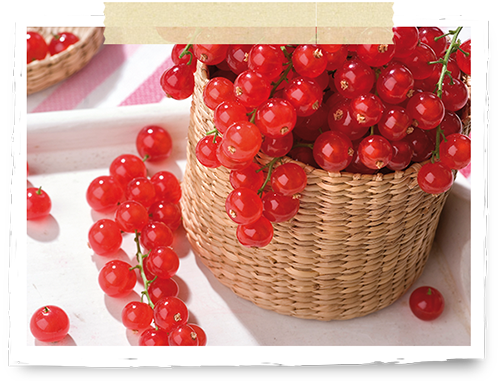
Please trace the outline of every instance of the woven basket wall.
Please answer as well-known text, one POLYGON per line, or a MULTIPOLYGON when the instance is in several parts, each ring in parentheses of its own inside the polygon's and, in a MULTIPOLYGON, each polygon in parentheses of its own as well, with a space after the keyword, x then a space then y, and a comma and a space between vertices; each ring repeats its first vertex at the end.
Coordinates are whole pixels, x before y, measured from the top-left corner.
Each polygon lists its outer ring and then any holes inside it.
POLYGON ((99 50, 104 41, 104 28, 100 27, 33 27, 27 29, 40 33, 49 44, 52 34, 60 33, 64 31, 73 33, 79 37, 79 41, 64 51, 52 56, 48 55, 44 60, 36 61, 32 62, 27 65, 27 95, 31 94, 45 89, 56 84, 72 75, 83 68, 99 50))
MULTIPOLYGON (((258 306, 278 313, 306 319, 326 320, 344 320, 367 315, 390 305, 403 295, 421 274, 430 252, 441 212, 448 194, 434 196, 424 193, 417 184, 416 176, 421 164, 415 164, 405 171, 382 175, 364 175, 344 173, 331 173, 300 163, 308 175, 308 185, 302 194, 300 211, 292 220, 274 225, 274 237, 272 243, 263 248, 245 248, 236 240, 236 226, 225 213, 225 198, 232 190, 229 181, 229 170, 223 167, 209 169, 198 163, 194 152, 197 141, 214 127, 212 121, 213 112, 203 104, 202 93, 208 78, 207 68, 198 64, 188 137, 187 164, 183 182, 183 222, 194 251, 220 282, 230 288, 234 293, 258 306)), ((262 156, 257 160, 266 164, 271 158, 262 156)))

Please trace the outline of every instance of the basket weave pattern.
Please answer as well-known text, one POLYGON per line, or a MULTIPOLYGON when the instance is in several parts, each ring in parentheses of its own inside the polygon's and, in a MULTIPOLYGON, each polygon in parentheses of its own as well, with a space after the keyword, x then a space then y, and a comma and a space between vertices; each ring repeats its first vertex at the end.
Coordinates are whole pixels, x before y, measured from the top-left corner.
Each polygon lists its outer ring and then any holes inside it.
POLYGON ((73 33, 79 37, 79 41, 67 48, 68 49, 53 56, 48 55, 44 60, 31 62, 27 67, 27 95, 31 94, 45 89, 67 78, 83 68, 99 50, 104 41, 104 28, 100 27, 35 27, 27 29, 40 33, 49 43, 52 34, 56 34, 64 31, 73 33))
MULTIPOLYGON (((414 164, 405 171, 388 174, 366 175, 343 173, 332 173, 297 162, 308 173, 308 185, 302 194, 300 211, 292 220, 274 225, 274 237, 272 243, 263 248, 245 248, 236 240, 236 226, 225 213, 225 198, 232 190, 229 181, 229 170, 223 167, 209 169, 198 163, 195 154, 195 147, 198 140, 214 128, 212 120, 213 112, 203 104, 203 89, 208 79, 207 68, 199 64, 196 77, 188 136, 187 165, 183 182, 183 222, 194 251, 220 282, 230 288, 234 293, 258 306, 278 313, 306 319, 327 320, 344 320, 366 315, 388 306, 404 294, 421 274, 430 253, 441 212, 448 194, 433 196, 420 191, 416 178, 421 164, 414 164)), ((258 161, 262 164, 269 162, 269 157, 259 156, 258 161)), ((293 160, 285 157, 284 162, 293 160)))

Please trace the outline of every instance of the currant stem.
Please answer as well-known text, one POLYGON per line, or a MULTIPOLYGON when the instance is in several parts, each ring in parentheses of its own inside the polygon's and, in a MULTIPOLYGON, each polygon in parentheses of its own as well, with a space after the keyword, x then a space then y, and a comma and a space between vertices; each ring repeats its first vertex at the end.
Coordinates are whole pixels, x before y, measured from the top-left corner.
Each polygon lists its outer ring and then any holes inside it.
POLYGON ((272 172, 274 165, 277 161, 282 159, 282 157, 275 157, 277 158, 273 158, 265 167, 268 167, 268 170, 266 178, 263 184, 259 190, 257 192, 261 197, 264 190, 271 178, 272 172))
POLYGON ((180 53, 179 58, 182 58, 184 55, 189 54, 190 58, 187 64, 187 65, 191 65, 193 57, 193 55, 189 50, 192 46, 192 44, 187 44, 183 51, 180 53))
POLYGON ((152 302, 148 292, 148 288, 150 284, 154 279, 151 281, 148 280, 145 274, 144 267, 144 260, 147 256, 147 254, 142 254, 140 246, 139 239, 140 234, 136 230, 134 241, 135 241, 137 246, 137 250, 136 257, 138 262, 138 266, 137 266, 140 270, 140 274, 144 284, 145 290, 141 294, 145 295, 148 301, 148 305, 152 308, 154 309, 154 305, 152 302))

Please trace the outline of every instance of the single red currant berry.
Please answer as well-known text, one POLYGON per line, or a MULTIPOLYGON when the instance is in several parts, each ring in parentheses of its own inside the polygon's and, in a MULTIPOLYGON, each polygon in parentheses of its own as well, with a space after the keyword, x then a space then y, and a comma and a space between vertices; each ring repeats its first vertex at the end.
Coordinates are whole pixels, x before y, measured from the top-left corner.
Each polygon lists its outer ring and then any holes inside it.
POLYGON ((173 234, 170 228, 162 222, 156 221, 149 221, 142 229, 139 240, 143 248, 148 252, 154 249, 159 246, 171 246, 174 240, 173 234))
POLYGON ((235 101, 235 97, 233 93, 233 83, 229 79, 222 77, 214 77, 208 81, 208 82, 205 86, 203 93, 203 99, 205 104, 209 109, 214 110, 219 106, 219 104, 225 101, 235 101))
POLYGON ((57 54, 68 49, 72 45, 78 42, 79 38, 74 34, 70 32, 61 32, 53 36, 51 40, 48 45, 48 51, 52 56, 57 54))
POLYGON ((352 109, 350 106, 350 101, 346 100, 331 107, 328 113, 327 120, 328 125, 331 130, 343 133, 351 140, 357 140, 365 136, 370 126, 365 123, 365 125, 361 125, 356 118, 352 109))
POLYGON ((288 134, 282 137, 276 138, 265 137, 262 142, 261 147, 261 152, 271 157, 279 157, 286 156, 293 146, 294 142, 294 138, 293 134, 288 134))
POLYGON ((56 342, 60 341, 66 337, 69 331, 70 325, 69 319, 65 311, 59 307, 52 305, 49 305, 42 307, 35 311, 30 320, 30 331, 37 340, 44 342, 56 342))
POLYGON ((447 136, 446 141, 442 141, 439 146, 440 162, 444 165, 451 169, 459 170, 468 166, 471 160, 471 139, 465 135, 456 133, 447 136))
POLYGON ((414 86, 414 79, 412 74, 408 68, 399 62, 393 62, 381 71, 376 83, 376 89, 379 96, 384 102, 391 104, 398 104, 404 101, 412 94, 412 90, 414 86))
POLYGON ((168 346, 168 333, 161 329, 157 329, 152 327, 143 331, 139 339, 139 346, 168 346))
POLYGON ((187 44, 175 44, 172 49, 171 56, 173 63, 177 65, 180 64, 185 64, 191 67, 192 71, 195 72, 196 70, 196 60, 194 56, 192 47, 190 47, 186 50, 187 44))
POLYGON ((326 71, 333 71, 337 69, 346 61, 348 54, 348 48, 346 45, 336 44, 328 44, 324 45, 319 45, 323 50, 327 58, 327 64, 326 71))
POLYGON ((264 182, 264 173, 260 170, 261 168, 257 163, 253 162, 247 167, 239 170, 233 170, 230 172, 229 179, 231 185, 233 189, 237 189, 241 187, 247 188, 252 190, 256 192, 260 189, 264 182))
POLYGON ((192 48, 195 56, 199 61, 207 65, 217 65, 225 60, 228 47, 228 45, 218 44, 194 44, 192 48))
POLYGON ((242 169, 248 166, 252 163, 253 159, 253 158, 247 161, 239 162, 241 161, 235 161, 231 156, 230 158, 223 149, 221 144, 218 144, 216 150, 216 155, 218 160, 222 166, 230 170, 235 170, 242 169))
POLYGON ((353 112, 353 116, 360 125, 365 126, 371 126, 377 124, 381 118, 384 111, 384 107, 380 99, 375 95, 371 93, 367 93, 356 97, 352 99, 350 105, 353 112))
POLYGON ((244 71, 248 69, 248 59, 249 53, 253 46, 254 45, 248 44, 243 44, 241 45, 230 45, 227 50, 226 61, 231 71, 232 71, 237 75, 241 74, 244 71))
POLYGON ((248 121, 247 111, 245 107, 235 101, 226 101, 221 102, 214 111, 214 123, 216 128, 219 133, 224 134, 227 129, 234 123, 244 121, 248 121))
POLYGON ((151 181, 151 180, 145 177, 139 177, 132 180, 127 186, 125 192, 126 199, 136 201, 142 205, 146 208, 153 204, 156 198, 156 194, 155 187, 151 181))
POLYGON ((395 54, 395 45, 391 44, 359 44, 356 49, 357 55, 363 62, 372 67, 378 67, 383 66, 389 63, 395 54))
POLYGON ((387 108, 384 112, 381 119, 378 123, 378 129, 380 134, 387 139, 391 141, 397 141, 402 139, 408 135, 409 129, 411 125, 411 120, 406 110, 399 106, 395 105, 387 108))
POLYGON ((404 139, 409 143, 411 147, 413 152, 412 161, 417 162, 421 162, 430 158, 434 149, 432 141, 426 133, 427 132, 419 128, 414 128, 404 139))
POLYGON ((111 175, 116 182, 125 190, 130 181, 138 177, 147 177, 147 169, 142 159, 135 155, 129 154, 122 154, 115 158, 110 165, 109 170, 111 175))
POLYGON ((412 161, 413 151, 410 145, 407 141, 403 139, 404 140, 392 141, 390 142, 392 146, 393 150, 393 155, 391 160, 387 164, 387 168, 393 171, 401 171, 407 168, 412 161))
POLYGON ((322 48, 318 45, 307 45, 300 45, 296 47, 292 55, 292 59, 293 67, 298 74, 310 78, 316 78, 325 71, 328 63, 328 60, 322 48))
POLYGON ((42 35, 34 31, 27 31, 27 65, 36 60, 43 60, 47 55, 48 51, 48 47, 46 42, 42 35))
POLYGON ((121 316, 122 322, 127 329, 134 330, 139 330, 149 328, 153 320, 153 310, 148 304, 141 302, 136 301, 132 301, 127 304, 122 310, 121 316))
POLYGON ((455 112, 463 108, 466 104, 469 98, 469 94, 468 89, 465 83, 459 79, 455 79, 445 78, 443 82, 442 93, 441 99, 443 103, 446 110, 450 111, 455 112))
POLYGON ((444 38, 445 33, 441 29, 437 27, 419 27, 419 39, 421 43, 424 43, 433 49, 437 57, 441 57, 445 54, 447 47, 447 41, 445 37, 444 38))
POLYGON ((239 162, 247 162, 253 159, 260 149, 262 138, 259 128, 254 123, 241 121, 233 124, 227 130, 223 136, 220 145, 221 148, 226 155, 234 161, 239 162))
POLYGON ((300 147, 293 148, 288 154, 288 156, 297 161, 299 161, 312 167, 317 168, 318 168, 318 166, 314 159, 313 155, 313 151, 312 148, 303 146, 298 146, 300 147))
POLYGON ((271 175, 270 182, 272 189, 276 192, 286 196, 294 196, 304 191, 307 185, 307 176, 303 168, 297 164, 292 162, 288 162, 281 165, 274 169, 271 175))
POLYGON ((456 56, 457 63, 461 70, 463 72, 468 75, 471 75, 471 39, 469 39, 465 41, 460 45, 460 50, 457 51, 456 56))
POLYGON ((380 169, 384 167, 389 163, 392 158, 393 154, 392 146, 388 140, 383 137, 379 135, 372 135, 365 138, 360 142, 358 150, 360 159, 368 168, 375 169, 380 169))
POLYGON ((162 201, 172 203, 178 203, 182 196, 182 191, 179 179, 172 173, 168 171, 163 170, 156 173, 151 177, 150 181, 154 185, 156 197, 156 201, 162 201))
POLYGON ((114 220, 108 219, 100 219, 93 224, 89 231, 88 236, 89 244, 91 248, 96 254, 105 256, 116 253, 120 248, 123 240, 121 231, 118 225, 114 220))
POLYGON ((321 88, 315 80, 307 77, 299 76, 291 80, 284 88, 284 98, 292 104, 296 111, 297 116, 304 117, 310 116, 319 109, 322 103, 323 96, 323 92, 321 88))
POLYGON ((238 240, 243 246, 248 247, 264 247, 268 245, 272 240, 274 234, 274 230, 271 222, 265 217, 261 216, 258 220, 252 223, 248 224, 242 224, 237 226, 236 236, 238 240))
POLYGON ((375 82, 375 75, 371 67, 366 64, 358 58, 354 58, 348 61, 347 61, 335 72, 334 79, 335 87, 340 94, 347 98, 351 99, 357 96, 370 92, 375 82))
POLYGON ((414 290, 410 296, 409 302, 411 311, 418 318, 425 321, 430 321, 439 317, 443 312, 445 303, 442 294, 436 289, 432 287, 424 286, 414 290))
POLYGON ((147 261, 148 270, 153 274, 163 279, 167 279, 173 277, 178 270, 180 263, 179 258, 175 251, 169 247, 163 246, 158 246, 152 250, 148 256, 148 263, 147 261))
POLYGON ((153 204, 148 210, 151 220, 163 222, 174 232, 178 229, 182 221, 182 214, 180 206, 178 203, 172 203, 160 201, 153 204))
POLYGON ((429 130, 438 126, 444 118, 445 112, 445 108, 441 99, 433 93, 427 92, 422 92, 413 95, 408 102, 406 109, 410 118, 414 120, 413 125, 425 130, 429 130))
POLYGON ((223 139, 219 136, 208 135, 200 139, 197 144, 195 148, 195 154, 197 159, 199 163, 208 168, 217 168, 222 165, 217 156, 217 148, 220 144, 220 142, 223 139))
POLYGON ((428 163, 423 165, 419 172, 417 176, 417 180, 420 187, 424 192, 431 194, 440 194, 445 192, 450 189, 453 183, 453 175, 451 169, 439 162, 432 163, 428 163))
POLYGON ((283 69, 283 65, 285 62, 285 56, 278 46, 266 44, 255 44, 249 52, 247 59, 248 69, 255 71, 271 81, 278 79, 283 69))
POLYGON ((256 191, 246 188, 238 188, 230 192, 225 201, 225 208, 228 215, 232 221, 238 224, 246 224, 251 223, 257 220, 261 217, 263 208, 261 199, 256 191))
POLYGON ((29 187, 27 190, 27 220, 31 220, 40 218, 45 217, 49 215, 52 207, 52 203, 49 195, 43 190, 41 188, 29 187))
POLYGON ((415 27, 393 27, 393 41, 395 45, 395 58, 403 58, 409 56, 417 46, 419 39, 419 30, 415 27))
POLYGON ((445 115, 440 125, 440 127, 442 130, 445 136, 447 136, 453 133, 461 133, 463 128, 463 124, 460 118, 455 112, 445 111, 445 115))
POLYGON ((419 43, 414 50, 410 56, 401 59, 403 63, 411 72, 415 80, 422 80, 428 78, 432 74, 433 70, 433 65, 429 64, 429 62, 437 61, 437 57, 436 54, 431 47, 423 43, 419 43))
POLYGON ((169 346, 198 346, 199 343, 196 331, 190 326, 185 324, 176 328, 170 333, 168 338, 169 342, 169 346))
POLYGON ((131 270, 132 265, 120 260, 113 260, 106 263, 100 271, 98 277, 98 282, 102 290, 110 297, 122 297, 128 295, 133 289, 137 281, 137 277, 135 271, 131 270))
POLYGON ((177 283, 171 278, 164 279, 157 277, 155 280, 153 275, 150 280, 154 279, 150 284, 148 288, 148 292, 151 300, 154 305, 156 305, 158 301, 166 297, 177 297, 179 293, 179 287, 177 283))
POLYGON ((91 181, 87 189, 86 198, 89 205, 93 210, 97 211, 114 210, 120 202, 124 200, 124 191, 118 182, 112 176, 100 176, 91 181))
POLYGON ((205 331, 199 326, 195 324, 189 323, 187 325, 194 329, 195 333, 196 332, 198 339, 198 346, 206 346, 207 341, 207 337, 205 331))
POLYGON ((167 97, 177 100, 181 100, 186 99, 192 95, 194 91, 194 75, 191 65, 182 64, 178 64, 167 70, 163 73, 160 79, 160 85, 167 97))
POLYGON ((332 172, 338 172, 346 168, 351 163, 354 152, 351 140, 343 133, 335 131, 326 131, 319 136, 314 143, 313 150, 313 155, 316 162, 322 169, 332 172))
POLYGON ((119 205, 116 211, 115 216, 115 220, 118 225, 122 231, 129 233, 140 232, 147 223, 149 221, 149 217, 147 209, 143 205, 136 201, 131 200, 127 200, 119 205))
POLYGON ((166 297, 156 302, 154 309, 154 320, 157 326, 167 332, 172 332, 176 328, 187 323, 189 316, 187 307, 183 301, 176 297, 166 297))
POLYGON ((260 106, 257 109, 255 116, 255 124, 263 135, 268 137, 275 138, 281 137, 290 133, 295 126, 297 118, 296 110, 290 102, 284 99, 276 98, 271 98, 260 106))
POLYGON ((289 220, 297 214, 300 207, 300 198, 293 196, 284 196, 278 193, 274 192, 269 192, 264 196, 262 200, 263 206, 263 216, 267 218, 270 222, 275 223, 283 222, 289 220))
POLYGON ((373 169, 369 168, 360 160, 359 153, 359 146, 360 140, 353 142, 353 148, 354 152, 353 157, 351 162, 345 170, 346 172, 358 174, 373 174, 377 172, 377 169, 373 169))
POLYGON ((172 151, 172 138, 168 132, 160 126, 153 125, 151 126, 147 126, 140 130, 136 138, 136 148, 139 154, 144 160, 153 161, 157 161, 167 159, 170 155, 172 151))
POLYGON ((239 74, 235 81, 233 90, 236 98, 243 106, 250 108, 256 108, 269 98, 271 91, 270 81, 265 77, 253 70, 249 69, 239 74))

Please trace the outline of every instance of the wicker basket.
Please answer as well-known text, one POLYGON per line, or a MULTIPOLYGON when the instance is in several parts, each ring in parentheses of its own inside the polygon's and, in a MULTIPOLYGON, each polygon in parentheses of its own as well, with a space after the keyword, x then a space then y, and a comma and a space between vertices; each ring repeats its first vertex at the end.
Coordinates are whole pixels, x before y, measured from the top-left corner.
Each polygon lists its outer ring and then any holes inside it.
POLYGON ((64 51, 54 56, 47 55, 45 59, 32 62, 27 65, 27 95, 31 94, 45 89, 67 78, 83 68, 99 50, 104 41, 104 27, 34 27, 28 29, 39 33, 49 42, 53 34, 59 33, 64 31, 71 32, 79 37, 79 41, 64 51))
MULTIPOLYGON (((183 182, 183 222, 194 251, 220 282, 230 288, 234 293, 258 306, 278 313, 306 319, 326 320, 344 320, 363 316, 387 307, 403 295, 421 274, 430 252, 439 220, 447 195, 432 196, 423 192, 417 184, 416 176, 421 164, 413 164, 409 169, 389 174, 364 175, 345 173, 331 173, 297 162, 308 173, 308 185, 302 194, 300 211, 292 220, 274 225, 275 234, 272 243, 263 248, 244 248, 236 240, 236 226, 225 213, 225 198, 232 189, 229 182, 229 170, 223 167, 210 169, 198 164, 194 151, 197 141, 208 131, 214 128, 212 121, 213 112, 203 104, 202 93, 208 78, 208 68, 198 64, 188 137, 187 165, 183 182)), ((263 164, 270 161, 269 157, 261 156, 257 159, 263 164)), ((285 157, 285 162, 293 160, 285 157)))

